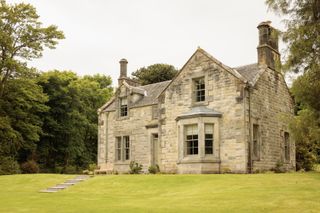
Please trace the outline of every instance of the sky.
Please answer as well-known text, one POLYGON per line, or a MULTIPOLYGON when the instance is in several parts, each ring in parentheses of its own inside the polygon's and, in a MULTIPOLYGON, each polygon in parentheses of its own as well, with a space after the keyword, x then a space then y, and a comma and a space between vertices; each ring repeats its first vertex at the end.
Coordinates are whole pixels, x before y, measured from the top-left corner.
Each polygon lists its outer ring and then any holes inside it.
MULTIPOLYGON (((178 69, 182 67, 193 53, 200 47, 228 66, 233 67, 257 62, 258 29, 256 28, 260 22, 270 20, 273 26, 281 30, 284 28, 280 18, 268 10, 264 0, 137 0, 21 0, 7 0, 7 3, 18 3, 22 2, 29 3, 36 7, 41 22, 46 26, 53 24, 63 31, 66 38, 60 42, 54 50, 46 49, 41 58, 33 60, 28 64, 42 71, 55 70, 71 70, 81 75, 91 75, 99 73, 111 76, 113 81, 113 85, 116 86, 120 68, 119 61, 123 58, 128 59, 128 75, 140 68, 157 63, 173 64, 178 69)), ((284 45, 280 44, 280 50, 284 45)))

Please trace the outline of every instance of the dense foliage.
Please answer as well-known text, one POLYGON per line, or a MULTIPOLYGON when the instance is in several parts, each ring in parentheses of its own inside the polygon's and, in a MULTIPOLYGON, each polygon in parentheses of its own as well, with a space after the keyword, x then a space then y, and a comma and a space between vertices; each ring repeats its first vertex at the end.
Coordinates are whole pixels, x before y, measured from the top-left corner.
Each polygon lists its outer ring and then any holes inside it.
POLYGON ((33 6, 24 3, 9 5, 4 0, 0 0, 0 174, 25 173, 31 173, 38 172, 40 167, 41 171, 71 172, 86 166, 90 163, 95 162, 97 150, 97 115, 96 110, 111 96, 112 90, 110 77, 99 75, 79 77, 73 72, 65 72, 53 71, 41 73, 27 66, 28 60, 40 57, 45 47, 54 48, 59 40, 64 38, 63 33, 54 26, 43 27, 33 6))
POLYGON ((132 76, 134 76, 134 79, 141 83, 143 85, 145 85, 164 81, 171 80, 176 75, 178 71, 174 66, 166 64, 154 64, 147 67, 143 67, 132 73, 132 76))
POLYGON ((320 160, 319 152, 320 146, 320 0, 266 0, 267 4, 272 10, 285 17, 286 29, 283 33, 283 39, 288 45, 286 61, 284 65, 285 70, 301 74, 293 83, 291 90, 296 100, 298 111, 297 115, 291 125, 296 141, 297 169, 303 169, 310 170, 313 164, 320 160))
POLYGON ((49 98, 46 104, 50 109, 46 112, 42 113, 43 125, 43 129, 44 133, 41 138, 37 151, 41 165, 45 168, 49 168, 53 169, 58 166, 66 167, 70 165, 80 168, 86 167, 87 165, 96 161, 97 145, 97 114, 96 110, 106 102, 112 94, 111 81, 110 77, 99 75, 79 77, 74 73, 69 71, 60 72, 58 71, 45 72, 40 77, 39 83, 49 98))

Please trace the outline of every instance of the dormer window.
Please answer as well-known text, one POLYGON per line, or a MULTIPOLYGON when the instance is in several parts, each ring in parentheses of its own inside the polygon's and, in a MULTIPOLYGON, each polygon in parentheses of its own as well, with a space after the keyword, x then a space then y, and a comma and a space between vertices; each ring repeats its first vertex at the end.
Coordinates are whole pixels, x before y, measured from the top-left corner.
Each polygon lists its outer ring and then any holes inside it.
POLYGON ((203 76, 202 78, 194 79, 194 101, 197 102, 201 102, 205 101, 205 80, 203 76))
POLYGON ((128 114, 128 108, 127 99, 125 96, 124 98, 120 98, 120 116, 123 117, 127 116, 128 114))

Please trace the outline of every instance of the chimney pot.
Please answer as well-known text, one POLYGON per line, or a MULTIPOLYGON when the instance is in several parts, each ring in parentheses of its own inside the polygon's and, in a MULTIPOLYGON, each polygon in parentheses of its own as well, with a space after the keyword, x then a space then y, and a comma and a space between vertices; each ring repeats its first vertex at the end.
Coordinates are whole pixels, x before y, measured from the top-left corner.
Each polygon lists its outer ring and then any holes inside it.
POLYGON ((128 62, 127 60, 123 58, 124 59, 121 59, 119 63, 120 63, 120 78, 128 77, 127 76, 127 66, 128 62))

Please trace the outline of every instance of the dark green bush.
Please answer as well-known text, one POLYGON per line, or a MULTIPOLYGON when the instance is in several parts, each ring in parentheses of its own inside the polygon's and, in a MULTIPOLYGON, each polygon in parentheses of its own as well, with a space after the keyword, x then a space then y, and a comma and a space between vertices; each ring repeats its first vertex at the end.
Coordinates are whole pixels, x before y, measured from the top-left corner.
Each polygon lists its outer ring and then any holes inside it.
POLYGON ((74 166, 68 165, 70 166, 66 166, 63 171, 63 173, 68 174, 76 174, 80 172, 78 171, 76 166, 74 166))
POLYGON ((19 164, 18 163, 14 158, 10 157, 0 157, 0 175, 17 174, 21 173, 19 164))
POLYGON ((64 167, 60 166, 56 166, 54 169, 54 173, 61 174, 63 173, 64 169, 64 167))
POLYGON ((22 173, 26 174, 37 173, 39 172, 39 167, 37 163, 33 160, 29 160, 26 162, 22 163, 20 167, 22 172, 22 173))
POLYGON ((151 165, 148 169, 149 173, 154 174, 156 174, 160 172, 160 169, 158 165, 157 164, 155 165, 151 165))
POLYGON ((141 171, 143 167, 142 165, 137 163, 138 162, 132 161, 131 161, 129 166, 130 168, 130 174, 139 174, 141 171))

